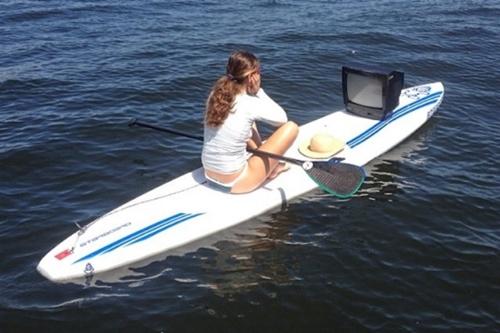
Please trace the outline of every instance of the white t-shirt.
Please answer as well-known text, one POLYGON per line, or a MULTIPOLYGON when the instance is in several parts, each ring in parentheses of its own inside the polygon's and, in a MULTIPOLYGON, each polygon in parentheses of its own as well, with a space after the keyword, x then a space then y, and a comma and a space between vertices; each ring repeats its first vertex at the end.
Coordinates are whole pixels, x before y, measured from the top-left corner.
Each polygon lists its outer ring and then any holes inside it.
POLYGON ((274 126, 279 126, 287 122, 287 116, 283 108, 271 99, 261 87, 255 96, 244 93, 236 96, 233 108, 222 125, 218 127, 212 127, 205 125, 204 130, 204 142, 202 154, 202 163, 205 169, 225 174, 235 173, 244 167, 247 159, 246 144, 252 135, 252 126, 255 121, 262 121, 274 126))

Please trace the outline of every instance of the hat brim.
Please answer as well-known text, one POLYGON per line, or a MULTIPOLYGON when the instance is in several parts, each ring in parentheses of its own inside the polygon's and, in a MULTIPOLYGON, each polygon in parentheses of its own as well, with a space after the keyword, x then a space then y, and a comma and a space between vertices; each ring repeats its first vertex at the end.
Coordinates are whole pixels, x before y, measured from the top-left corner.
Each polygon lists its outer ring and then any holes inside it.
POLYGON ((310 144, 310 140, 304 140, 299 146, 299 152, 303 155, 310 158, 317 159, 325 159, 331 157, 335 155, 344 149, 345 144, 346 143, 338 139, 335 139, 334 143, 330 149, 328 151, 324 152, 319 152, 313 151, 309 149, 310 144))

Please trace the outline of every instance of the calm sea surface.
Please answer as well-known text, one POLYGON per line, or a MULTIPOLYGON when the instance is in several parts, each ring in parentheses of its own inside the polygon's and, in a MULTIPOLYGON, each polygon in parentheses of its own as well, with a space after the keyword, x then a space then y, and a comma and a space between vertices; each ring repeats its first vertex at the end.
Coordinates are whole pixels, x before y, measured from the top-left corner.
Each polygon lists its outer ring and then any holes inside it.
POLYGON ((24 1, 4 0, 0 2, 0 332, 212 332, 498 332, 500 328, 500 147, 498 139, 500 132, 500 3, 496 1, 433 0, 395 1, 294 1, 290 0, 224 1, 24 1), (168 253, 131 271, 116 271, 87 284, 53 284, 37 273, 36 265, 46 252, 76 230, 74 222, 84 223, 153 188, 199 166, 200 143, 146 130, 127 128, 127 120, 134 117, 200 135, 204 101, 214 80, 222 73, 229 52, 242 48, 255 52, 263 62, 263 84, 267 92, 287 110, 290 118, 301 124, 342 108, 340 66, 353 62, 405 71, 407 86, 442 80, 446 88, 445 99, 434 118, 398 147, 368 164, 368 180, 356 197, 341 201, 315 191, 288 205, 215 236, 181 253, 168 253))

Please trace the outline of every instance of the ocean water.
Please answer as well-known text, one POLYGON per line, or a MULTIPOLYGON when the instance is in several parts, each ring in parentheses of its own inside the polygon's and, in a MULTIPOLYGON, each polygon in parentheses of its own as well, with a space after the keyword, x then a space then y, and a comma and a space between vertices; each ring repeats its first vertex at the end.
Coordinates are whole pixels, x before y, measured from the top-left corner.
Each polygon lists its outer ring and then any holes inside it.
POLYGON ((258 0, 254 1, 60 1, 1 1, 0 6, 0 332, 365 332, 498 332, 500 328, 500 187, 499 169, 500 89, 500 2, 491 0, 337 1, 258 0), (406 86, 442 80, 446 91, 442 106, 427 124, 400 145, 367 165, 368 178, 358 195, 348 200, 334 199, 316 191, 271 212, 215 236, 180 253, 166 253, 137 269, 134 274, 117 271, 90 284, 54 284, 37 273, 36 265, 46 252, 76 230, 75 222, 85 223, 125 202, 200 165, 200 143, 173 136, 126 127, 131 116, 199 135, 205 98, 217 76, 222 75, 228 54, 235 49, 247 49, 261 57, 263 84, 267 92, 287 110, 290 119, 302 124, 342 108, 340 66, 353 62, 405 71, 406 86))

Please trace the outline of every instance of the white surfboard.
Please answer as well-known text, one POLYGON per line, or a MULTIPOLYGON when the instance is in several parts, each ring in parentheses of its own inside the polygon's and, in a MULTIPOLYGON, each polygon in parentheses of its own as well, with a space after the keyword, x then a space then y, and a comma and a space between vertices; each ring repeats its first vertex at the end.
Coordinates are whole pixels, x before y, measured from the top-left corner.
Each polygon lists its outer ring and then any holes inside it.
MULTIPOLYGON (((76 279, 125 266, 179 247, 250 219, 316 188, 317 184, 308 177, 301 167, 292 165, 290 170, 251 193, 240 195, 233 195, 220 192, 209 187, 200 168, 181 176, 154 189, 119 207, 89 224, 60 243, 43 257, 37 268, 41 274, 52 281, 59 282, 76 279)), ((336 157, 345 157, 345 162, 362 166, 394 147, 423 125, 435 112, 443 99, 444 88, 441 82, 404 89, 401 94, 399 106, 386 119, 376 120, 359 117, 343 110, 335 112, 300 127, 298 139, 285 155, 306 160, 298 151, 298 144, 320 131, 329 133, 347 143, 346 147, 336 157)))

